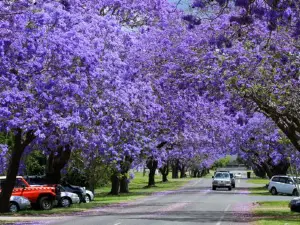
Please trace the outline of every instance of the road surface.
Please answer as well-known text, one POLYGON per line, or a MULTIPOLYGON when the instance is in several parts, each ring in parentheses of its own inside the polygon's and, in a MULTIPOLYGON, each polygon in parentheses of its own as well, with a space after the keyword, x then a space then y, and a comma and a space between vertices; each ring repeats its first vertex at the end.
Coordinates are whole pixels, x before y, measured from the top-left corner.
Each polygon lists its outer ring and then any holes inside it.
POLYGON ((193 225, 197 224, 210 225, 235 225, 250 224, 253 219, 250 212, 254 202, 261 201, 271 201, 290 200, 292 196, 253 196, 248 194, 247 188, 256 185, 247 183, 243 178, 236 181, 236 188, 231 191, 224 189, 211 190, 211 179, 205 179, 194 180, 182 189, 175 191, 159 193, 131 203, 114 206, 95 209, 90 211, 85 215, 62 217, 46 224, 61 225, 145 225, 193 225))

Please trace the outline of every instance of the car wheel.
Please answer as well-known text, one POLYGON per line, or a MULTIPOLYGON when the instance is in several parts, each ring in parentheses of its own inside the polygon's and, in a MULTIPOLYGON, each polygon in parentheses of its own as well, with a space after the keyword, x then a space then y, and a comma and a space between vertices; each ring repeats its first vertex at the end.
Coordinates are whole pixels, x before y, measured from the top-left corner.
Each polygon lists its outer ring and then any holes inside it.
POLYGON ((53 202, 49 197, 45 196, 46 197, 41 197, 39 201, 39 205, 40 209, 44 210, 48 210, 52 209, 53 205, 53 202))
POLYGON ((15 213, 19 211, 19 207, 17 203, 13 202, 11 203, 10 204, 9 211, 13 213, 15 213))
POLYGON ((216 190, 216 186, 212 186, 212 190, 216 190))
POLYGON ((275 187, 272 187, 271 190, 271 194, 273 195, 277 195, 277 191, 275 187))
POLYGON ((89 203, 91 200, 90 196, 88 195, 86 195, 85 198, 85 203, 89 203))
POLYGON ((230 187, 228 187, 228 190, 231 191, 233 189, 230 187))
POLYGON ((294 196, 298 196, 299 195, 297 189, 294 189, 292 195, 294 196))
POLYGON ((63 207, 70 207, 71 203, 71 200, 68 198, 62 198, 60 201, 60 205, 63 207))
POLYGON ((235 184, 231 187, 234 188, 235 188, 235 184))

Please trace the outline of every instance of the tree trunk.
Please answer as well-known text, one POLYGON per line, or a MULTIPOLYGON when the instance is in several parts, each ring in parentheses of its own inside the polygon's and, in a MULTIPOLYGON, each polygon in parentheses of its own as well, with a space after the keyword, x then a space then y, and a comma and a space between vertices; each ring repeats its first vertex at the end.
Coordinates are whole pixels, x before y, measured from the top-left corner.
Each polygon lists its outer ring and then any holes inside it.
POLYGON ((172 177, 173 179, 177 179, 178 178, 179 166, 179 160, 177 160, 173 163, 172 168, 172 177))
POLYGON ((167 177, 169 172, 169 165, 167 162, 167 164, 160 168, 159 171, 161 172, 162 176, 162 182, 167 182, 168 181, 167 177))
POLYGON ((196 178, 197 178, 197 176, 199 172, 199 171, 200 170, 197 169, 193 170, 192 174, 193 172, 193 177, 196 178))
POLYGON ((120 163, 121 167, 121 173, 122 177, 120 181, 120 193, 129 193, 129 184, 128 175, 127 175, 129 170, 130 170, 132 162, 133 162, 133 158, 130 156, 125 156, 124 160, 120 163))
POLYGON ((147 164, 147 168, 150 170, 149 175, 148 185, 149 187, 151 186, 155 186, 155 173, 158 165, 158 161, 154 159, 151 156, 149 159, 148 157, 147 164))
POLYGON ((49 156, 47 161, 46 172, 46 179, 49 184, 56 184, 60 183, 61 179, 61 171, 65 166, 68 162, 70 158, 71 154, 71 147, 68 145, 64 146, 66 147, 59 147, 55 153, 52 150, 49 156))
POLYGON ((182 164, 181 168, 180 169, 180 178, 185 178, 186 177, 185 170, 185 165, 182 164))
POLYGON ((20 128, 15 135, 14 137, 14 141, 11 154, 10 161, 8 166, 6 179, 4 184, 2 184, 1 188, 2 190, 0 196, 0 212, 2 213, 7 212, 9 211, 10 199, 11 194, 12 194, 18 173, 20 162, 22 155, 26 147, 34 140, 34 136, 32 132, 27 132, 25 138, 25 139, 22 143, 22 132, 20 128))
POLYGON ((111 183, 112 185, 110 194, 113 195, 119 195, 120 186, 120 182, 117 174, 116 173, 112 175, 111 178, 111 183))
POLYGON ((120 193, 129 193, 129 188, 128 184, 129 182, 127 176, 124 174, 120 180, 120 193))

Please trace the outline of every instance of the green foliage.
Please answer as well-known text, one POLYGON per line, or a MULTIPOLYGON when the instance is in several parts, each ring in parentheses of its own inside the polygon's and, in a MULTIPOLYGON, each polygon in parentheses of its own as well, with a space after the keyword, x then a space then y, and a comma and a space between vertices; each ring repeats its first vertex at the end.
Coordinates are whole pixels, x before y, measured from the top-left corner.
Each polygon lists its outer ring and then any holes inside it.
POLYGON ((25 174, 28 175, 44 175, 45 171, 46 163, 46 157, 41 151, 35 150, 28 155, 25 160, 25 168, 26 166, 25 174))
POLYGON ((213 166, 212 167, 212 168, 225 167, 228 165, 231 159, 231 158, 230 156, 226 156, 226 157, 220 159, 214 162, 213 166))
POLYGON ((84 158, 81 154, 81 150, 77 150, 72 152, 71 157, 68 164, 67 172, 64 177, 69 183, 76 185, 88 187, 90 190, 94 190, 97 187, 101 187, 105 185, 110 181, 110 177, 112 172, 110 167, 105 164, 100 157, 92 157, 88 160, 84 158))

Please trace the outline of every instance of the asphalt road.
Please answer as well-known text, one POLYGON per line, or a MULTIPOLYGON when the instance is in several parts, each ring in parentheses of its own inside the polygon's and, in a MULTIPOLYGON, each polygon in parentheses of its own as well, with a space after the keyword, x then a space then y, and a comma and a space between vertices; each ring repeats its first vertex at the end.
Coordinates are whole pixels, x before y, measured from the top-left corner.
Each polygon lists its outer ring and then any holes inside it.
POLYGON ((253 196, 248 194, 247 188, 256 185, 246 183, 246 180, 240 179, 236 181, 236 188, 231 191, 224 189, 211 190, 211 179, 199 179, 192 182, 180 190, 156 194, 130 203, 121 205, 101 208, 92 210, 87 214, 75 216, 62 217, 51 222, 50 221, 46 224, 61 225, 163 225, 175 225, 179 224, 192 225, 198 224, 209 225, 236 225, 249 224, 253 219, 251 216, 250 211, 253 206, 252 202, 261 201, 271 201, 290 200, 292 196, 253 196))

